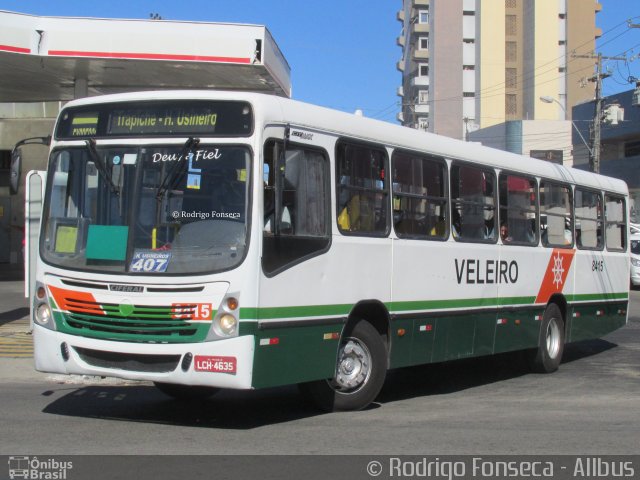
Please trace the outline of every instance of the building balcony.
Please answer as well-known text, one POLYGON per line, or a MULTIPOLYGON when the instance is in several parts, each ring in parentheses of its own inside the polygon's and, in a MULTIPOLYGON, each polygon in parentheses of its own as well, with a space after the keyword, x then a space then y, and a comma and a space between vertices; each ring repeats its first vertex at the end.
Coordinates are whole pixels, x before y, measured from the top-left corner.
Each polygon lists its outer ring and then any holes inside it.
POLYGON ((403 112, 398 112, 396 116, 396 119, 400 122, 404 122, 404 116, 403 112))
POLYGON ((396 17, 398 21, 404 23, 405 19, 405 11, 403 10, 399 10, 397 13, 396 17))
POLYGON ((403 48, 405 47, 406 41, 405 36, 402 35, 402 36, 397 37, 396 41, 397 45, 403 48))
POLYGON ((399 86, 397 89, 397 96, 402 97, 404 96, 404 88, 403 86, 399 86))
POLYGON ((430 4, 430 0, 414 0, 413 3, 414 6, 429 6, 430 4))
POLYGON ((405 61, 403 60, 401 60, 397 62, 396 66, 399 72, 404 72, 405 68, 405 61))
POLYGON ((411 29, 412 34, 414 34, 429 33, 430 29, 429 28, 429 24, 427 23, 416 23, 412 24, 411 29))
POLYGON ((415 104, 414 106, 414 110, 416 114, 428 114, 429 112, 429 105, 427 104, 415 104))
POLYGON ((428 60, 429 58, 429 50, 421 49, 415 49, 413 52, 413 59, 417 61, 421 61, 428 60))
POLYGON ((411 86, 428 86, 429 84, 429 77, 427 76, 417 76, 411 79, 411 86))

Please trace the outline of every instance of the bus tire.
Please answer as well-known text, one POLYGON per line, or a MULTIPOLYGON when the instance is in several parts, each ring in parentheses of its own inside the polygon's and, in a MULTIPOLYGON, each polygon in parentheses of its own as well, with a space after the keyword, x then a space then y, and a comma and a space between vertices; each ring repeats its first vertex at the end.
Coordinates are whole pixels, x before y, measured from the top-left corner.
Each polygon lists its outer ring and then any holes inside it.
POLYGON ((545 310, 540 329, 538 347, 530 352, 530 364, 533 371, 539 373, 551 373, 557 370, 560 364, 563 353, 565 338, 565 333, 563 317, 560 309, 556 303, 550 303, 545 310))
POLYGON ((215 387, 199 386, 186 385, 158 382, 154 382, 155 387, 163 393, 177 400, 185 401, 196 400, 205 400, 220 391, 220 389, 215 387))
POLYGON ((385 381, 387 364, 387 351, 385 343, 377 330, 368 322, 360 320, 351 329, 346 331, 341 340, 338 352, 335 377, 328 379, 299 384, 302 394, 323 411, 341 411, 360 410, 366 408, 378 395, 385 381))

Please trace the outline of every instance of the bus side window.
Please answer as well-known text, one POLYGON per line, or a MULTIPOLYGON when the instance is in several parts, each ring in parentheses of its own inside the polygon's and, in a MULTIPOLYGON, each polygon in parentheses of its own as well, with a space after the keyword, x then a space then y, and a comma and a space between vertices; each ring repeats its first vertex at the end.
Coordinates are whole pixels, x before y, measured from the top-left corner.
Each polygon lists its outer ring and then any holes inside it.
POLYGON ((491 170, 468 165, 460 165, 454 164, 451 169, 452 226, 454 239, 462 241, 493 243, 497 238, 494 191, 496 191, 496 180, 495 173, 491 170))
POLYGON ((558 184, 543 180, 540 185, 540 220, 542 235, 542 242, 545 247, 571 247, 573 244, 573 232, 572 199, 571 190, 569 186, 558 184))
POLYGON ((340 142, 337 147, 337 203, 337 223, 341 233, 375 236, 386 236, 388 232, 388 194, 386 170, 387 160, 386 153, 383 148, 340 142))
POLYGON ((528 177, 516 176, 508 174, 500 174, 500 217, 501 239, 504 244, 537 245, 538 241, 537 230, 537 187, 535 179, 528 177))
POLYGON ((265 148, 263 175, 263 206, 264 210, 263 245, 263 269, 267 275, 273 275, 305 259, 324 252, 330 243, 330 227, 329 212, 330 208, 329 165, 327 157, 322 151, 289 144, 285 153, 282 143, 271 140, 266 143, 265 148), (281 209, 276 216, 276 205, 281 209), (278 180, 275 172, 282 176, 278 180))
POLYGON ((446 164, 443 159, 436 157, 425 157, 414 154, 396 151, 392 156, 393 214, 393 221, 396 234, 401 238, 420 238, 443 239, 447 237, 448 208, 445 188, 446 176, 446 164))
POLYGON ((603 219, 602 198, 600 193, 582 189, 576 187, 574 199, 576 223, 576 243, 578 248, 583 249, 592 249, 601 250, 603 247, 603 219))
POLYGON ((605 211, 606 233, 606 242, 607 250, 612 251, 626 251, 626 235, 627 229, 626 225, 625 202, 624 198, 610 195, 605 195, 605 211))

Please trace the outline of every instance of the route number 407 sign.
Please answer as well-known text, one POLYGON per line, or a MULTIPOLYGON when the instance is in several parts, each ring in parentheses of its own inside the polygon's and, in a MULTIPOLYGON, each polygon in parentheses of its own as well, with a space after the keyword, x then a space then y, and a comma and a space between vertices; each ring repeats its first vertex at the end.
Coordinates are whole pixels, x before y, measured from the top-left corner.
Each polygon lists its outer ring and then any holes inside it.
POLYGON ((129 272, 144 272, 148 273, 153 272, 166 272, 171 256, 171 252, 143 251, 135 251, 129 268, 129 272))

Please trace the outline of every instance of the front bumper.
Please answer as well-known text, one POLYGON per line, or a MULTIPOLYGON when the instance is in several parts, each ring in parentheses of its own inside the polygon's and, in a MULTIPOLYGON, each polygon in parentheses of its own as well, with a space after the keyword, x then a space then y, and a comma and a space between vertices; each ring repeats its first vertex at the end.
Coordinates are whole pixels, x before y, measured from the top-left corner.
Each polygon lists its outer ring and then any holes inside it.
POLYGON ((631 266, 631 283, 635 286, 640 286, 640 267, 631 266))
POLYGON ((210 342, 179 344, 155 344, 118 342, 94 339, 70 335, 47 329, 36 324, 33 331, 35 367, 38 371, 52 373, 89 375, 190 385, 197 385, 236 389, 251 389, 255 341, 254 336, 248 335, 210 342), (212 357, 235 358, 236 369, 234 373, 227 373, 207 371, 196 371, 195 360, 199 356, 212 357), (162 365, 158 367, 147 367, 144 362, 135 362, 139 358, 168 359, 178 359, 174 368, 169 371, 162 365), (185 355, 190 353, 194 359, 185 371, 183 368, 185 355), (118 359, 110 362, 104 358, 118 359), (101 361, 95 361, 99 356, 101 361))

